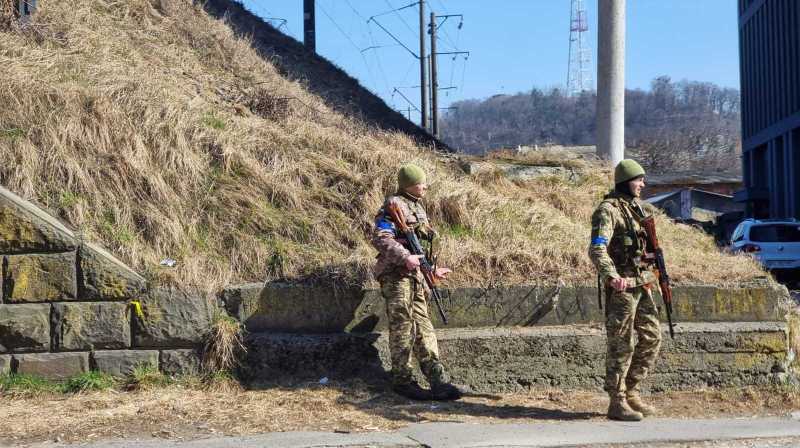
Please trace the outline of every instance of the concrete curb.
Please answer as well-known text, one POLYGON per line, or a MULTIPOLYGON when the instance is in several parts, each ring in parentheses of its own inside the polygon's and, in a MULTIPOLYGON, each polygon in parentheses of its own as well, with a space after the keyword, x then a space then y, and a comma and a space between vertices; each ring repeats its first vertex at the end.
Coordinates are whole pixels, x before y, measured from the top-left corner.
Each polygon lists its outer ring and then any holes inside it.
MULTIPOLYGON (((210 438, 185 442, 173 442, 161 440, 105 441, 82 446, 89 448, 234 448, 254 448, 271 447, 294 448, 364 446, 388 448, 392 447, 469 448, 510 446, 519 447, 560 447, 602 444, 622 444, 713 441, 745 439, 800 437, 800 423, 790 418, 771 417, 767 418, 740 418, 689 420, 656 418, 634 423, 609 421, 605 420, 547 423, 509 424, 471 424, 446 422, 416 424, 391 432, 351 433, 309 432, 294 432, 272 433, 251 436, 210 438)), ((31 447, 73 447, 77 445, 49 444, 31 447)))

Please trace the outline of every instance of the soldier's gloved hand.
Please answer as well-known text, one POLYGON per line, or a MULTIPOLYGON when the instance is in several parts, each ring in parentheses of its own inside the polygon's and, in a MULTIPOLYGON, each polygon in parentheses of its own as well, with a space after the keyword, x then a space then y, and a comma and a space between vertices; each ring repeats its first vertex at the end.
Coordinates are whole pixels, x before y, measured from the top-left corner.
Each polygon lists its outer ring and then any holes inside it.
POLYGON ((443 268, 436 268, 435 272, 434 273, 434 277, 437 279, 445 279, 448 274, 452 272, 452 270, 447 268, 441 267, 443 268))
POLYGON ((658 280, 654 272, 648 270, 644 270, 640 275, 643 284, 648 285, 658 284, 658 280))
POLYGON ((420 259, 424 256, 418 255, 410 255, 406 258, 405 262, 405 266, 407 270, 413 270, 417 269, 420 265, 420 259))
POLYGON ((436 231, 430 226, 425 224, 419 226, 416 230, 420 238, 427 240, 431 240, 435 239, 438 235, 436 231))
POLYGON ((610 280, 609 283, 611 287, 615 290, 619 292, 625 291, 628 287, 628 283, 625 277, 619 277, 619 278, 615 278, 610 280))

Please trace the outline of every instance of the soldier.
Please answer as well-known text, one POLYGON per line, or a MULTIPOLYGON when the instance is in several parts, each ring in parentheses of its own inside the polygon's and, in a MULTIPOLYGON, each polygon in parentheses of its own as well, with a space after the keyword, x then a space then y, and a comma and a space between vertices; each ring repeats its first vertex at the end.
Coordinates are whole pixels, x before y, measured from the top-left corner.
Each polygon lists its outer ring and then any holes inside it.
MULTIPOLYGON (((408 164, 401 167, 398 173, 398 192, 388 197, 376 217, 372 243, 379 252, 375 269, 375 274, 380 283, 382 296, 385 300, 389 327, 389 345, 391 356, 391 370, 393 390, 400 395, 417 400, 433 399, 452 400, 461 398, 466 389, 450 383, 444 367, 439 359, 437 339, 430 319, 424 289, 424 279, 420 271, 420 256, 411 254, 405 246, 405 241, 388 215, 388 205, 397 204, 404 215, 407 226, 415 229, 421 239, 431 239, 437 235, 429 224, 426 212, 420 201, 427 189, 425 172, 416 165, 408 164), (431 391, 424 390, 412 377, 412 350, 419 363, 421 370, 430 382, 431 391)), ((441 267, 436 269, 434 276, 438 279, 444 279, 451 269, 441 267)))
POLYGON ((646 236, 640 222, 645 216, 638 199, 645 184, 645 171, 635 160, 625 159, 617 165, 614 173, 615 187, 598 206, 592 217, 592 229, 589 255, 598 270, 599 282, 605 291, 606 311, 607 351, 605 389, 611 398, 607 418, 616 420, 637 421, 656 412, 655 408, 643 403, 640 396, 640 386, 657 358, 661 342, 661 330, 652 291, 657 285, 655 274, 642 260, 646 245, 646 236), (634 345, 634 332, 639 341, 634 345))

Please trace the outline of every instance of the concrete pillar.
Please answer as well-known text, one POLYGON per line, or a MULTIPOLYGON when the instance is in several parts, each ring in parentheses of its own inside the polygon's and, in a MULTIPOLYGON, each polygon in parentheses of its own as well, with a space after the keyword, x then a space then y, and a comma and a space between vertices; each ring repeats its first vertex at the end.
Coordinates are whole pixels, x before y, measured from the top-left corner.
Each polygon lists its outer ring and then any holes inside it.
POLYGON ((598 54, 597 77, 598 84, 597 97, 597 152, 600 157, 610 161, 614 166, 624 158, 624 111, 625 89, 625 0, 599 0, 598 7, 598 54))

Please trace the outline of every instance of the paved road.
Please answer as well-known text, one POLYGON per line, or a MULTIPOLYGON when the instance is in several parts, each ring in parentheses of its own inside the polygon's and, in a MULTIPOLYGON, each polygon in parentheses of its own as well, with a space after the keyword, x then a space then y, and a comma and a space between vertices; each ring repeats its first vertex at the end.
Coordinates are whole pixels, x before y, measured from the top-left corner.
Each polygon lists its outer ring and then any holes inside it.
MULTIPOLYGON (((697 420, 650 419, 637 423, 612 422, 608 421, 519 424, 488 424, 436 423, 414 424, 394 432, 351 433, 293 432, 263 434, 254 436, 205 439, 186 442, 169 442, 162 440, 132 440, 108 441, 79 446, 93 448, 259 448, 271 447, 292 448, 330 447, 431 448, 566 447, 587 447, 591 446, 618 447, 652 447, 665 448, 694 446, 706 448, 800 448, 800 416, 795 413, 794 417, 697 420)), ((75 447, 79 445, 45 444, 35 448, 75 447)))

